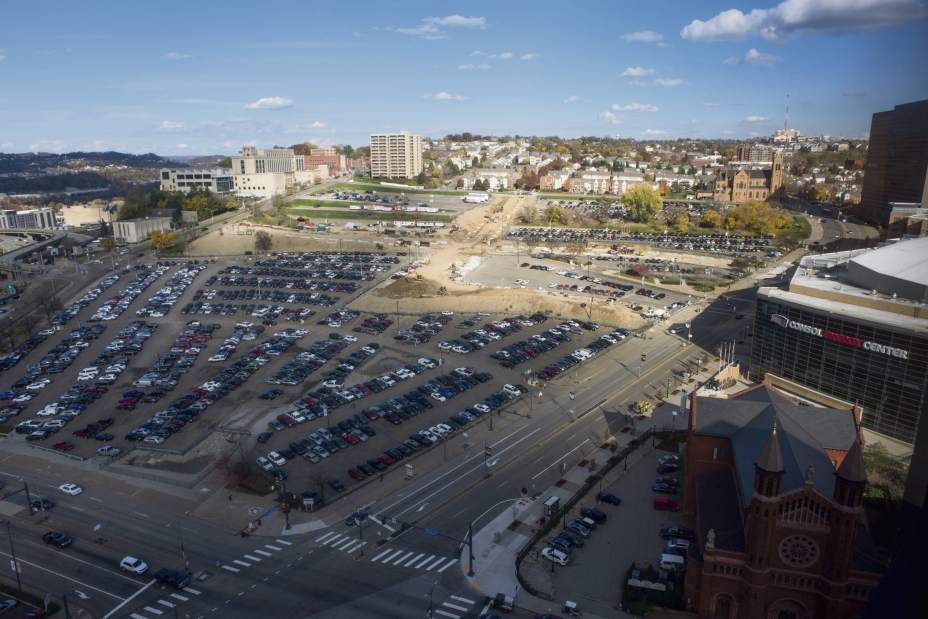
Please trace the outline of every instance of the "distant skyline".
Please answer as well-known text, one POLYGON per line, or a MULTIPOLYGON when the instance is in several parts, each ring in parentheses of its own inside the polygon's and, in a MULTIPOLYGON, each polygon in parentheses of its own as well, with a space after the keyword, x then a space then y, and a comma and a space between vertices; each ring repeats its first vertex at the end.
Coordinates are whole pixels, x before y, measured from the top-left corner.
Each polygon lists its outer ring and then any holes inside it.
POLYGON ((748 138, 768 135, 783 126, 787 93, 790 101, 790 125, 803 133, 866 137, 872 113, 928 97, 928 0, 797 0, 613 2, 454 2, 258 3, 181 3, 53 2, 6 3, 0 13, 0 152, 108 150, 169 155, 232 154, 244 144, 267 146, 299 143, 366 145, 369 133, 405 129, 433 138, 455 133, 622 137, 638 139, 697 138, 748 138))

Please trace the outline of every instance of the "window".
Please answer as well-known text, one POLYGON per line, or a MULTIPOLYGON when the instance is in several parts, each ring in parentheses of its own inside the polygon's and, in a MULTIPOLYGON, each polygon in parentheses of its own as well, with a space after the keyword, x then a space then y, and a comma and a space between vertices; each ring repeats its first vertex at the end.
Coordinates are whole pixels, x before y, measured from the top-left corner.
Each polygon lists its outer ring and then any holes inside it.
POLYGON ((719 594, 716 598, 714 611, 712 617, 719 619, 728 619, 733 617, 734 601, 731 595, 727 594, 719 594))

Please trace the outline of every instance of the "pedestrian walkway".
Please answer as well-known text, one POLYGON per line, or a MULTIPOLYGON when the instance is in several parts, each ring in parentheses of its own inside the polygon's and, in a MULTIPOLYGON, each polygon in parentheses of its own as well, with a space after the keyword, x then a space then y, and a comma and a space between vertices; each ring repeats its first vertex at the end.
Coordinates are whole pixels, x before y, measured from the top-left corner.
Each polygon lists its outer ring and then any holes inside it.
POLYGON ((450 619, 462 619, 466 613, 472 612, 472 608, 477 604, 477 600, 457 595, 450 595, 448 599, 443 602, 432 609, 432 616, 446 617, 450 619))
POLYGON ((288 547, 293 545, 292 542, 281 539, 276 539, 271 543, 266 543, 246 553, 239 559, 234 559, 225 563, 220 563, 219 567, 228 572, 237 573, 273 556, 273 554, 281 551, 288 547))
POLYGON ((128 615, 132 619, 153 619, 168 614, 169 617, 174 617, 180 612, 177 608, 195 596, 199 596, 202 592, 191 587, 187 587, 177 592, 172 592, 148 605, 136 610, 128 615))

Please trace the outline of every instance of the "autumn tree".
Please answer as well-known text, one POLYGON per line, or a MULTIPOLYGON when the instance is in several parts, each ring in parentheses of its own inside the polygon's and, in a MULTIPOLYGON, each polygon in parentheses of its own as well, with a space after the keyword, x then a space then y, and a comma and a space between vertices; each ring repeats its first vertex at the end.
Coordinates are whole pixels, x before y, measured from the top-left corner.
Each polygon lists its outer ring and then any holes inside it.
POLYGON ((709 209, 702 213, 700 220, 700 226, 707 228, 718 228, 722 221, 721 215, 717 210, 709 209))
POLYGON ((175 247, 177 243, 177 237, 175 231, 156 231, 151 236, 150 242, 153 249, 157 252, 171 249, 175 247))
POLYGON ((272 238, 270 234, 263 230, 261 230, 255 233, 254 244, 255 250, 259 252, 266 252, 270 250, 272 246, 272 238))
POLYGON ((637 184, 626 190, 622 197, 622 201, 634 221, 641 222, 648 222, 652 221, 660 214, 662 207, 662 202, 658 192, 648 185, 644 184, 637 184))
POLYGON ((549 204, 544 210, 544 218, 549 225, 559 223, 563 217, 563 211, 558 205, 549 204))
POLYGON ((749 201, 729 209, 725 217, 724 223, 726 230, 743 230, 755 234, 770 235, 781 229, 789 228, 792 224, 792 218, 784 211, 771 207, 767 202, 749 201))
POLYGON ((673 231, 680 234, 685 233, 689 230, 690 222, 688 214, 685 210, 679 209, 672 213, 668 219, 668 224, 673 231))

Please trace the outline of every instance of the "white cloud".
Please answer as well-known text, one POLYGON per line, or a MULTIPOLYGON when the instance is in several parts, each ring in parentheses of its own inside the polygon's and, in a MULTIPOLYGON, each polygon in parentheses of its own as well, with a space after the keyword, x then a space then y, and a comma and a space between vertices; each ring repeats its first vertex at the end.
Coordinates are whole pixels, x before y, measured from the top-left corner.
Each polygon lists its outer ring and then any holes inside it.
POLYGON ((620 105, 615 103, 611 105, 611 110, 621 112, 658 112, 658 107, 652 104, 630 103, 625 105, 620 105))
POLYGON ((684 80, 676 78, 658 78, 654 80, 654 84, 657 85, 667 87, 673 87, 681 85, 685 83, 684 80))
POLYGON ((621 124, 621 121, 615 113, 611 109, 603 112, 599 117, 610 124, 616 125, 621 124))
POLYGON ((487 70, 491 69, 491 65, 486 63, 482 63, 478 64, 466 64, 458 65, 458 70, 487 70))
POLYGON ((928 4, 923 0, 785 0, 772 9, 754 9, 746 13, 736 9, 725 10, 705 21, 695 20, 682 29, 680 34, 682 38, 698 41, 712 41, 741 38, 757 34, 769 40, 776 40, 794 35, 869 30, 891 25, 928 18, 928 4))
POLYGON ((580 101, 580 97, 576 95, 571 95, 566 97, 563 101, 564 104, 570 104, 575 103, 580 101))
POLYGON ((311 128, 317 128, 315 129, 321 128, 325 128, 327 125, 323 122, 316 120, 311 123, 311 128))
POLYGON ((621 37, 628 42, 653 43, 661 43, 665 37, 661 34, 650 30, 646 30, 642 31, 639 31, 626 34, 621 37))
POLYGON ((741 60, 741 58, 736 56, 731 56, 726 58, 723 62, 723 64, 730 65, 736 65, 740 64, 741 60))
POLYGON ((429 17, 422 19, 418 25, 410 27, 390 27, 386 29, 405 35, 414 36, 428 40, 438 40, 447 38, 447 32, 442 28, 484 28, 488 25, 486 18, 478 16, 464 16, 455 14, 442 17, 429 17))
POLYGON ((750 64, 766 66, 772 66, 782 61, 781 57, 773 54, 761 52, 754 48, 745 53, 744 62, 750 64))
POLYGON ((664 136, 668 134, 668 132, 664 130, 658 129, 646 129, 641 132, 643 136, 664 136))
MULTIPOLYGON (((512 52, 504 52, 495 57, 500 59, 507 60, 512 59, 514 55, 512 52)), ((492 54, 490 57, 493 58, 492 54)))
POLYGON ((717 102, 704 102, 702 106, 712 108, 719 107, 721 104, 717 102))
POLYGON ((520 57, 521 60, 526 61, 534 60, 540 57, 540 54, 534 52, 530 52, 528 53, 523 53, 520 57))
POLYGON ((190 59, 194 56, 186 53, 176 52, 169 52, 164 54, 163 58, 167 60, 176 61, 190 59))
POLYGON ((64 152, 67 148, 67 143, 62 140, 53 139, 55 140, 41 140, 29 146, 29 152, 64 152))
POLYGON ((723 130, 722 133, 724 135, 734 135, 735 132, 733 130, 725 129, 727 130, 723 130))
POLYGON ((185 143, 180 143, 175 145, 175 149, 176 148, 180 150, 184 150, 189 148, 189 145, 185 143))
POLYGON ((286 97, 275 96, 271 97, 262 97, 253 102, 244 105, 246 109, 281 109, 289 107, 294 103, 294 99, 286 97))
POLYGON ((498 53, 491 53, 478 50, 477 51, 471 52, 470 56, 475 57, 480 57, 490 59, 506 60, 510 60, 514 58, 515 54, 511 51, 507 51, 498 53))
POLYGON ((621 75, 623 77, 644 77, 654 75, 655 71, 653 68, 646 68, 638 66, 634 67, 629 67, 624 70, 621 75))
POLYGON ((182 129, 186 126, 183 122, 177 121, 164 120, 159 124, 159 129, 163 131, 174 131, 182 129))
POLYGON ((437 101, 461 101, 466 100, 464 96, 452 94, 446 91, 440 91, 436 93, 428 93, 422 96, 425 99, 437 101))
POLYGON ((755 124, 767 122, 770 118, 763 116, 754 115, 744 118, 743 122, 749 124, 755 124))
POLYGON ((10 150, 14 148, 15 144, 11 142, 3 142, 1 143, 0 144, 0 150, 10 150))

